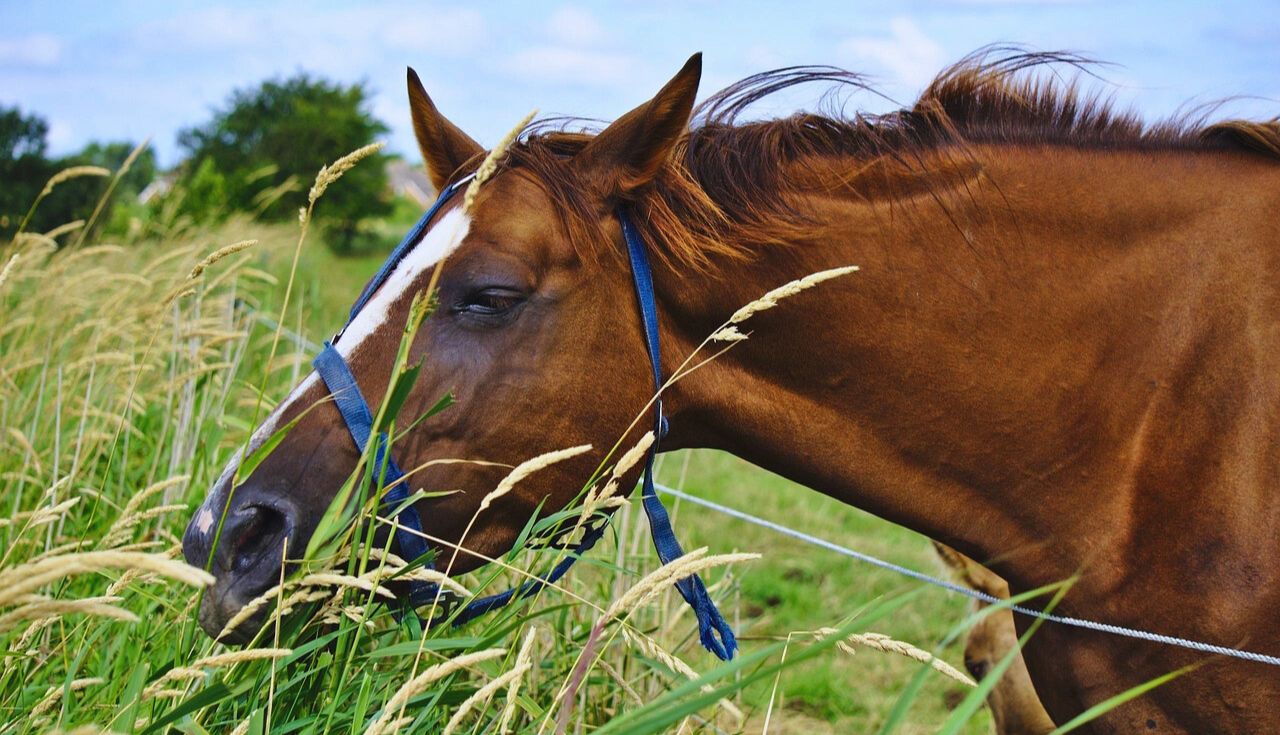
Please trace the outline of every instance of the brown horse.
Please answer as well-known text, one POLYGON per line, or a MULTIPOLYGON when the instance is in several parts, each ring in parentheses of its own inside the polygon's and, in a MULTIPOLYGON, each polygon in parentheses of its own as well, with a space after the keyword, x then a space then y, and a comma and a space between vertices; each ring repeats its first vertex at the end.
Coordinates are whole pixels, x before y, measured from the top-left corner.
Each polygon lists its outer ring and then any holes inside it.
MULTIPOLYGON (((672 429, 662 448, 716 447, 992 563, 1015 593, 1078 576, 1059 612, 1271 654, 1280 649, 1280 387, 1280 123, 1172 123, 1151 127, 1036 77, 1034 66, 1065 57, 979 54, 942 73, 911 108, 875 118, 802 114, 758 123, 734 120, 749 102, 802 80, 858 78, 825 68, 790 69, 754 76, 709 99, 690 122, 701 66, 696 56, 655 96, 595 135, 535 130, 514 146, 467 216, 454 201, 344 337, 344 351, 371 403, 380 401, 410 301, 450 242, 444 230, 463 236, 441 271, 438 308, 418 335, 412 353, 429 361, 405 409, 419 412, 447 391, 462 405, 423 422, 395 450, 405 467, 446 456, 514 463, 552 449, 590 443, 598 450, 538 473, 481 515, 464 545, 482 556, 505 552, 539 503, 561 508, 651 398, 651 380, 616 208, 627 207, 653 254, 666 376, 735 309, 781 283, 822 270, 856 263, 862 271, 798 295, 750 322, 751 337, 663 394, 672 429)), ((1191 663, 1201 666, 1096 722, 1096 732, 1279 732, 1280 669, 1049 624, 1024 649, 1027 666, 1051 716, 1059 723, 1111 695, 1191 663)), ((227 515, 200 619, 210 632, 277 577, 284 535, 299 549, 357 459, 356 449, 314 375, 277 408, 271 426, 321 401, 231 495, 229 471, 215 486, 184 539, 188 560, 206 563, 213 517, 227 515)), ((453 542, 504 470, 481 464, 438 464, 416 476, 415 486, 463 490, 418 505, 428 534, 453 542)), ((439 113, 411 72, 409 89, 415 131, 437 187, 476 168, 483 148, 439 113)), ((464 554, 453 571, 478 567, 479 558, 464 554)))
MULTIPOLYGON (((993 716, 997 735, 1045 735, 1055 729, 1037 694, 1023 658, 1019 652, 987 696, 987 702, 993 716)), ((967 632, 964 651, 964 666, 977 681, 985 678, 994 666, 1018 647, 1018 636, 1012 612, 998 609, 978 621, 967 632)), ((1007 582, 975 561, 944 545, 934 542, 935 551, 960 581, 971 588, 997 598, 1008 599, 1009 591, 1007 582)), ((974 610, 982 610, 988 604, 974 600, 974 610)))

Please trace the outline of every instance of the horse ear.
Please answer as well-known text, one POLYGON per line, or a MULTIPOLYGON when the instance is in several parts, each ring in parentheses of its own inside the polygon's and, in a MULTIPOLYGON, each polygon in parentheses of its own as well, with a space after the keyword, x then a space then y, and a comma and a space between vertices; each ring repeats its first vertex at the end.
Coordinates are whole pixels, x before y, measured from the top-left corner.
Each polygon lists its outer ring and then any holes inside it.
POLYGON ((441 114, 427 94, 417 74, 411 67, 407 69, 407 82, 413 128, 433 184, 438 191, 442 189, 455 171, 470 159, 484 150, 480 145, 441 114))
POLYGON ((574 165, 582 172, 595 180, 607 196, 623 196, 651 182, 670 157, 678 141, 686 133, 701 75, 702 65, 701 52, 692 56, 681 69, 652 99, 627 113, 599 133, 574 159, 574 165))

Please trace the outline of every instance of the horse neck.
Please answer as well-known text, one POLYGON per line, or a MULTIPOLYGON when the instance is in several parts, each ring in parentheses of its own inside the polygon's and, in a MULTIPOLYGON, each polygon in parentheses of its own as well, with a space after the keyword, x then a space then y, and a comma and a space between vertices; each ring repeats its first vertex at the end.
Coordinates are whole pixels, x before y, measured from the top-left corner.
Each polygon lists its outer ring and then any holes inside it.
MULTIPOLYGON (((688 352, 731 311, 784 282, 827 268, 855 264, 862 270, 799 295, 741 325, 751 336, 677 384, 668 399, 675 430, 670 445, 715 447, 990 562, 1020 589, 1061 580, 1130 538, 1135 493, 1159 423, 1169 417, 1169 388, 1192 376, 1202 335, 1215 326, 1196 310, 1208 300, 1222 300, 1221 279, 1240 284, 1273 269, 1244 230, 1259 218, 1257 205, 1239 199, 1265 175, 1276 192, 1276 168, 1224 155, 995 148, 975 151, 982 173, 958 184, 898 199, 814 194, 802 203, 813 213, 812 239, 757 251, 741 263, 726 264, 708 287, 690 288, 669 272, 659 279, 675 353, 688 352), (1237 234, 1216 251, 1204 243, 1223 241, 1224 228, 1237 234)), ((1235 400, 1208 384, 1201 399, 1235 400)))

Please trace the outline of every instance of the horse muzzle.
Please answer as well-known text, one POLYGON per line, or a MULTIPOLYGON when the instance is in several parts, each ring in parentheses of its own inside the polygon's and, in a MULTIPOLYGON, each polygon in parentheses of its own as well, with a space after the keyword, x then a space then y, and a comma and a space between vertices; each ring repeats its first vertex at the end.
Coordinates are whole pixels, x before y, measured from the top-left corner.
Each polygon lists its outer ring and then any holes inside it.
MULTIPOLYGON (((258 497, 251 486, 240 486, 226 503, 215 502, 224 494, 215 492, 193 517, 184 534, 182 547, 188 564, 208 569, 215 577, 215 583, 205 590, 198 617, 201 628, 217 639, 229 621, 247 604, 279 583, 287 571, 288 558, 298 558, 307 540, 299 536, 298 514, 289 505, 258 497), (222 514, 217 508, 227 508, 222 514)), ((220 640, 239 643, 249 642, 257 632, 270 609, 270 604, 264 604, 220 640)))

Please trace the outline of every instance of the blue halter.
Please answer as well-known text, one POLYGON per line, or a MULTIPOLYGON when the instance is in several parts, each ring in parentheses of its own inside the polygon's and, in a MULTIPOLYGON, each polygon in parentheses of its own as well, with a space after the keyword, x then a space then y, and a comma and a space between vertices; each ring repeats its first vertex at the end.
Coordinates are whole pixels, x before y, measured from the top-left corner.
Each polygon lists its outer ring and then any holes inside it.
MULTIPOLYGON (((363 454, 372 436, 373 415, 347 363, 332 343, 341 338, 340 331, 315 359, 313 365, 329 389, 359 451, 363 454)), ((402 471, 387 452, 387 436, 383 431, 376 436, 374 467, 382 472, 380 487, 386 488, 381 507, 390 510, 403 505, 396 517, 400 525, 395 538, 401 556, 412 562, 428 552, 419 515, 413 504, 404 504, 410 493, 402 471)), ((653 281, 645 243, 624 209, 616 210, 625 240, 656 390, 662 387, 659 331, 653 281)), ((549 573, 506 591, 471 601, 453 617, 453 625, 461 625, 480 615, 536 593, 559 580, 578 559, 604 536, 608 518, 586 528, 582 538, 549 573)), ((668 514, 655 490, 653 474, 658 445, 669 429, 660 398, 655 401, 655 440, 647 452, 642 477, 642 501, 658 556, 664 565, 684 554, 676 538, 668 514)), ((711 599, 701 578, 695 573, 676 582, 677 589, 696 614, 702 645, 722 660, 730 660, 738 647, 733 632, 711 599)), ((471 178, 467 177, 445 188, 431 207, 395 249, 358 298, 349 315, 347 326, 354 320, 362 308, 424 234, 430 221, 453 195, 471 178)), ((409 606, 422 606, 439 596, 435 585, 417 581, 410 582, 409 606)))

